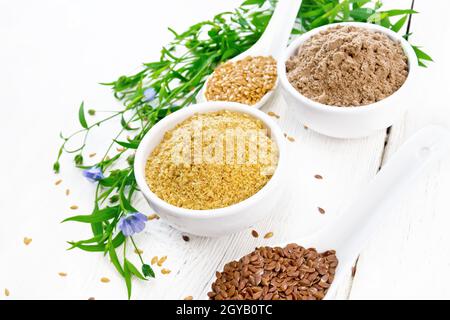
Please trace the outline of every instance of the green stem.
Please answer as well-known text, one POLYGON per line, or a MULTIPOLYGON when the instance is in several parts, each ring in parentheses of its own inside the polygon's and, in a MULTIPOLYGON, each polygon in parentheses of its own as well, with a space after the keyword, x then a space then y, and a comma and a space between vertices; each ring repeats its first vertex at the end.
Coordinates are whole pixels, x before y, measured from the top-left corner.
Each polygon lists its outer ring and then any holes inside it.
POLYGON ((145 264, 140 252, 140 250, 137 246, 132 236, 129 237, 135 249, 136 254, 137 253, 142 264, 145 264))

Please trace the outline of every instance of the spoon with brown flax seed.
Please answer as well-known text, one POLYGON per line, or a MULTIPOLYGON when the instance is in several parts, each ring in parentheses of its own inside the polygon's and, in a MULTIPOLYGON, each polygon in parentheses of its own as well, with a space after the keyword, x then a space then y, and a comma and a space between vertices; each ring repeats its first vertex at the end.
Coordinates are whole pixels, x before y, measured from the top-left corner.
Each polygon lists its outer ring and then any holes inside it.
POLYGON ((212 285, 212 291, 207 294, 211 300, 233 300, 237 299, 256 300, 288 299, 309 300, 333 299, 339 286, 349 273, 357 258, 381 223, 386 218, 392 207, 405 193, 419 175, 433 163, 450 153, 450 131, 440 126, 430 126, 421 130, 406 142, 399 149, 346 211, 312 236, 299 239, 294 243, 286 244, 275 247, 260 247, 240 259, 226 264, 222 272, 216 272, 216 279, 212 285))

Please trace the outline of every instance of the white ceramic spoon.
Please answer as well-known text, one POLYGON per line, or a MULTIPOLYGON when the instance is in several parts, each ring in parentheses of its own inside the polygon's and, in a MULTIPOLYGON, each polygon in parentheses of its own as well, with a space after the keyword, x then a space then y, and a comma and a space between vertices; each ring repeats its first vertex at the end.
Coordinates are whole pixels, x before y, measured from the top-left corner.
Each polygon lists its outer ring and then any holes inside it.
POLYGON ((391 159, 383 167, 366 189, 362 191, 357 200, 341 215, 318 232, 304 239, 298 239, 293 242, 305 247, 317 248, 318 252, 323 252, 327 250, 335 250, 339 261, 334 280, 327 293, 325 299, 333 299, 339 285, 351 269, 358 256, 380 224, 389 210, 412 183, 415 178, 431 164, 445 156, 450 150, 450 131, 440 126, 429 126, 422 129, 401 146, 391 159))
MULTIPOLYGON (((299 10, 301 5, 301 0, 278 0, 273 14, 266 29, 258 41, 250 48, 246 51, 235 57, 230 61, 238 61, 250 56, 272 56, 277 60, 285 50, 299 10)), ((274 87, 274 88, 263 96, 260 101, 252 106, 256 108, 261 108, 265 103, 269 101, 275 90, 278 84, 278 79, 274 87)), ((205 83, 199 95, 198 102, 203 102, 208 101, 205 95, 208 78, 205 83)))
POLYGON ((292 242, 307 248, 316 248, 320 253, 329 250, 336 250, 336 255, 339 261, 334 280, 324 299, 330 299, 334 298, 339 285, 351 269, 358 256, 380 224, 392 205, 413 182, 413 181, 424 169, 450 152, 450 131, 440 126, 430 126, 421 130, 408 140, 395 154, 381 170, 353 204, 341 215, 318 232, 310 236, 279 245, 281 248, 292 242))

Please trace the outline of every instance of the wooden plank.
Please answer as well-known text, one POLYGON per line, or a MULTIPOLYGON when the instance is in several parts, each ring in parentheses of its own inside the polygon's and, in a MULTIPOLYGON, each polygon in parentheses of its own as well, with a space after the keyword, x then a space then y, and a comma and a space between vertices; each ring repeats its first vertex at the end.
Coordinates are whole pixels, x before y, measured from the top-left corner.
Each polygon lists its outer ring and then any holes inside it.
MULTIPOLYGON (((450 239, 448 228, 450 217, 448 213, 448 196, 450 188, 450 160, 446 158, 421 176, 404 198, 400 199, 397 207, 390 210, 389 216, 380 228, 378 234, 361 256, 350 298, 357 299, 382 298, 387 299, 450 299, 450 282, 445 275, 449 272, 450 260, 450 253, 448 246, 450 239)), ((413 17, 411 42, 423 46, 426 51, 432 55, 435 61, 428 69, 420 69, 417 74, 416 86, 406 103, 410 104, 410 109, 402 121, 393 126, 386 152, 386 159, 388 162, 390 157, 407 138, 423 127, 429 124, 439 124, 450 127, 450 108, 448 100, 450 65, 448 57, 450 47, 445 37, 450 30, 445 14, 450 10, 450 3, 442 1, 438 4, 432 1, 416 0, 415 9, 421 13, 413 17)))

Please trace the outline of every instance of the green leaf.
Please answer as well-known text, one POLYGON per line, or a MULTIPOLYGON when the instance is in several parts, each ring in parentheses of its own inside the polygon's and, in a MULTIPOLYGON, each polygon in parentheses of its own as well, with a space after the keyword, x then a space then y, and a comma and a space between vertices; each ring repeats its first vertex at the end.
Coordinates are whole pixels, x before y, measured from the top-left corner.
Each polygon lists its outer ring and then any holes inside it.
POLYGON ((79 108, 79 121, 82 127, 86 129, 88 129, 88 125, 85 117, 84 106, 84 102, 82 102, 79 108))
POLYGON ((74 216, 66 219, 61 222, 63 222, 74 221, 72 222, 91 223, 96 223, 106 221, 116 217, 120 213, 120 209, 119 205, 114 207, 107 207, 103 209, 97 211, 90 215, 84 215, 74 216))
POLYGON ((393 16, 414 14, 418 13, 417 11, 410 9, 392 9, 394 10, 389 10, 382 12, 388 15, 387 16, 391 17, 393 16))
POLYGON ((130 272, 131 272, 131 274, 142 280, 146 280, 146 279, 139 271, 129 260, 125 259, 125 264, 130 272))
POLYGON ((79 244, 75 242, 68 242, 72 247, 68 249, 70 250, 74 248, 75 248, 88 252, 105 252, 105 248, 106 248, 104 244, 90 245, 79 244))
POLYGON ((95 236, 89 239, 77 241, 78 242, 72 242, 72 247, 71 247, 67 250, 71 250, 75 248, 80 245, 89 244, 99 242, 101 242, 103 239, 104 238, 103 235, 97 235, 99 236, 95 236))
POLYGON ((112 236, 110 236, 108 242, 108 250, 111 261, 121 276, 124 276, 124 271, 118 259, 117 254, 114 247, 112 243, 112 236))
MULTIPOLYGON (((68 242, 72 247, 77 248, 84 251, 91 252, 106 252, 107 249, 105 244, 90 245, 78 244, 75 242, 68 242)), ((125 240, 125 238, 121 232, 120 231, 112 241, 112 245, 115 249, 116 248, 123 244, 125 240)))
POLYGON ((155 274, 153 270, 150 265, 146 264, 143 264, 142 267, 142 272, 145 277, 148 277, 155 278, 155 274))
POLYGON ((139 143, 135 142, 127 142, 115 140, 113 141, 115 142, 121 146, 125 148, 132 149, 137 149, 139 147, 139 143))
POLYGON ((109 200, 111 204, 112 203, 117 203, 115 202, 119 201, 119 197, 118 195, 115 195, 111 196, 109 200))
POLYGON ((245 1, 240 5, 244 6, 255 5, 262 6, 265 2, 265 0, 247 0, 245 1))
POLYGON ((130 271, 127 263, 125 258, 124 267, 124 277, 127 289, 127 293, 128 299, 129 301, 131 297, 132 288, 132 284, 131 279, 132 275, 130 271))
POLYGON ((412 46, 414 51, 415 52, 418 59, 428 61, 433 61, 433 60, 428 54, 423 51, 418 47, 416 46, 412 46))
POLYGON ((391 26, 391 30, 395 32, 399 32, 402 28, 406 22, 408 18, 408 16, 406 15, 404 16, 398 20, 395 24, 391 26))
POLYGON ((82 155, 83 154, 78 154, 74 157, 74 161, 77 166, 79 166, 83 164, 84 159, 82 155))
POLYGON ((350 11, 350 17, 351 17, 357 21, 364 22, 366 22, 370 16, 372 16, 375 12, 373 9, 369 8, 360 8, 350 11))
POLYGON ((56 174, 60 172, 60 165, 59 161, 56 161, 53 165, 53 169, 56 174))

